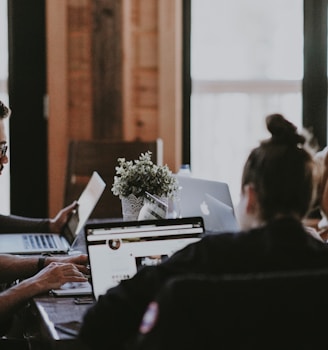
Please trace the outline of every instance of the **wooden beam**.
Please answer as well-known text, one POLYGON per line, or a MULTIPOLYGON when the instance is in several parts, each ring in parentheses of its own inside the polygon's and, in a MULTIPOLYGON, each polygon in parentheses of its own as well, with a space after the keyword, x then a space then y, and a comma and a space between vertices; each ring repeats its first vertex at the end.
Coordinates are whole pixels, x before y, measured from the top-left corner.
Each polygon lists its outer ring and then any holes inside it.
POLYGON ((47 45, 47 90, 49 98, 48 105, 48 154, 49 186, 48 190, 49 194, 49 215, 53 216, 62 208, 64 195, 64 183, 66 168, 68 141, 67 129, 68 121, 68 99, 67 60, 67 0, 46 0, 46 23, 47 45))
POLYGON ((158 0, 159 2, 159 64, 159 137, 163 139, 164 143, 164 163, 167 163, 173 171, 177 171, 182 161, 182 17, 182 0, 158 0))

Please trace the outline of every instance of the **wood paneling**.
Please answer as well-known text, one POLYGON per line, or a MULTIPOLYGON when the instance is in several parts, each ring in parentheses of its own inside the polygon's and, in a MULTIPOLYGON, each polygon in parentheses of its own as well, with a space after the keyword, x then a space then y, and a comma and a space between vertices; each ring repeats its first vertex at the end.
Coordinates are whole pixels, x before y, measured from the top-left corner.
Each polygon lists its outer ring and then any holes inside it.
POLYGON ((159 92, 159 114, 158 118, 159 122, 159 136, 163 139, 164 147, 164 160, 170 166, 172 170, 177 171, 182 162, 182 1, 178 0, 159 0, 159 16, 158 20, 159 24, 159 79, 158 83, 160 87, 159 92))
POLYGON ((68 81, 67 85, 69 118, 68 119, 68 135, 69 139, 88 139, 92 137, 93 119, 93 85, 92 83, 93 73, 92 60, 93 62, 92 49, 92 44, 93 38, 91 30, 93 21, 92 12, 92 1, 88 0, 66 0, 67 8, 67 73, 68 81))
POLYGON ((181 162, 181 88, 182 71, 181 50, 182 16, 182 0, 59 0, 53 1, 47 0, 47 27, 49 118, 49 199, 50 215, 54 215, 62 207, 68 144, 71 139, 102 139, 131 141, 137 139, 148 141, 161 137, 164 141, 164 161, 173 171, 177 170, 181 162))
POLYGON ((67 0, 47 0, 46 4, 47 46, 47 89, 49 102, 48 105, 48 158, 49 180, 49 215, 53 215, 62 207, 64 195, 64 182, 66 169, 65 168, 67 158, 68 142, 68 117, 69 113, 68 104, 68 86, 67 67, 68 63, 67 56, 67 0))
POLYGON ((124 138, 128 140, 136 138, 147 139, 158 137, 164 139, 164 162, 175 172, 181 163, 182 135, 182 54, 182 0, 123 0, 123 28, 124 34, 123 39, 124 65, 123 69, 124 79, 123 124, 124 138))
POLYGON ((125 139, 128 140, 139 138, 144 140, 151 139, 158 136, 158 67, 159 63, 158 58, 158 0, 123 0, 123 20, 124 40, 123 42, 124 64, 123 72, 124 76, 123 130, 125 139))
POLYGON ((98 0, 93 2, 92 52, 93 68, 93 120, 93 137, 100 139, 122 139, 122 97, 123 93, 122 88, 122 38, 121 9, 122 5, 121 1, 111 0, 98 0))

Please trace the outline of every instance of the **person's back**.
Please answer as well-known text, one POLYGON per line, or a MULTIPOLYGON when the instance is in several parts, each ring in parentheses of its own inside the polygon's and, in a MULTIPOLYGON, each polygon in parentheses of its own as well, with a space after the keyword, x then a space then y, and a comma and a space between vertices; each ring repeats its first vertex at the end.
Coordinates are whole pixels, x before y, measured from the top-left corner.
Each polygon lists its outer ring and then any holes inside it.
POLYGON ((301 270, 294 272, 231 274, 226 274, 218 277, 211 275, 192 275, 188 274, 172 278, 164 285, 146 310, 135 342, 130 349, 137 350, 179 350, 183 349, 194 350, 206 350, 219 349, 230 350, 241 349, 246 350, 307 349, 328 349, 328 340, 326 334, 326 320, 328 309, 328 301, 326 297, 328 288, 328 269, 319 269, 315 271, 301 270))
POLYGON ((219 276, 223 274, 280 271, 291 271, 303 269, 315 269, 328 266, 328 246, 311 236, 303 226, 302 220, 310 208, 315 188, 313 173, 314 165, 312 157, 303 147, 305 138, 297 133, 295 127, 280 115, 272 115, 267 118, 268 129, 272 134, 271 138, 262 142, 259 147, 253 150, 246 162, 242 176, 240 201, 236 213, 243 231, 239 233, 227 233, 207 236, 197 243, 189 245, 158 266, 142 268, 132 279, 121 282, 118 286, 107 291, 85 315, 79 338, 92 348, 99 349, 112 347, 116 349, 124 348, 125 344, 137 333, 143 314, 149 303, 169 278, 189 273, 205 275, 212 274, 219 276))

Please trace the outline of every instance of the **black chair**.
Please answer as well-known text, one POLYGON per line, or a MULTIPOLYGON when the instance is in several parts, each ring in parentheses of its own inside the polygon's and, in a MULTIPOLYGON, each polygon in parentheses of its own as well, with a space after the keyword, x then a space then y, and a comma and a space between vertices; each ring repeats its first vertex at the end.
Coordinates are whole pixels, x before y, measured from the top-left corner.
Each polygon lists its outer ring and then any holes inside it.
POLYGON ((122 158, 129 160, 134 160, 139 158, 140 154, 148 151, 152 151, 152 161, 156 164, 162 165, 163 159, 163 148, 161 138, 153 141, 114 141, 92 140, 72 140, 69 145, 65 190, 64 207, 79 198, 79 197, 90 178, 93 171, 97 171, 105 181, 107 185, 90 218, 118 218, 122 217, 121 204, 120 199, 111 192, 111 188, 114 180, 115 168, 118 164, 117 159, 122 158))
POLYGON ((328 349, 327 325, 328 305, 328 270, 258 274, 236 275, 219 277, 187 276, 174 278, 168 282, 148 308, 146 312, 136 341, 131 348, 141 350, 177 350, 186 349, 190 350, 229 349, 265 350, 270 349, 280 350, 285 349, 328 349))

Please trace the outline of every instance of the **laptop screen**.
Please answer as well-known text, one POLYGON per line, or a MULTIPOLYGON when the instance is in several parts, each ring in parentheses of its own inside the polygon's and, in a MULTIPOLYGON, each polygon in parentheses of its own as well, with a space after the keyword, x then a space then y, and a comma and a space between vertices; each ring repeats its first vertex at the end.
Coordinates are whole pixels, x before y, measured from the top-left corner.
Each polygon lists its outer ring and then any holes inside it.
POLYGON ((104 294, 108 289, 117 285, 121 280, 132 278, 140 268, 147 265, 156 265, 162 262, 173 254, 187 245, 197 241, 203 237, 205 231, 202 217, 190 217, 187 218, 137 221, 96 224, 85 225, 85 234, 91 272, 91 280, 94 297, 98 299, 99 295, 104 294))
POLYGON ((96 171, 94 171, 87 185, 81 194, 78 200, 78 205, 77 209, 73 212, 69 220, 65 226, 62 234, 66 238, 70 245, 72 245, 78 234, 82 229, 88 219, 100 198, 107 184, 104 181, 96 171))

